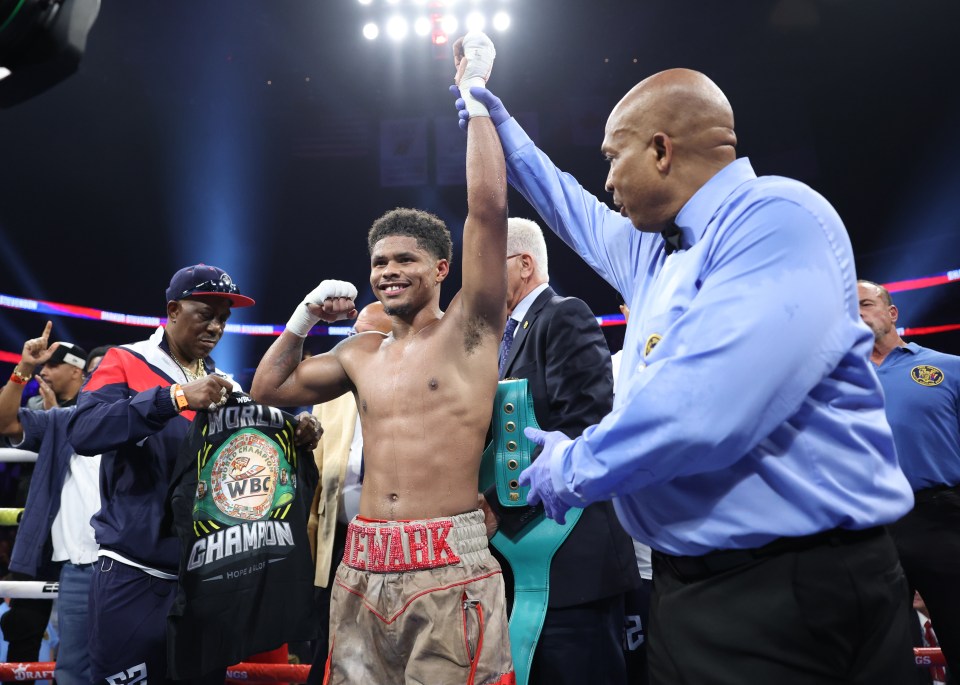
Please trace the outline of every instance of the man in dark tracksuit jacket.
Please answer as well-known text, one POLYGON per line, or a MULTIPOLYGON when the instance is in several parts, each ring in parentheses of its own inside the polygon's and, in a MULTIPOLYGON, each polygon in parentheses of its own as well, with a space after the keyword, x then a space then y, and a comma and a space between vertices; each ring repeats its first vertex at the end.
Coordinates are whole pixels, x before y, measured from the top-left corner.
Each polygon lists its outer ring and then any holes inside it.
POLYGON ((117 685, 144 681, 161 683, 166 677, 166 618, 175 594, 180 544, 166 521, 168 493, 180 448, 197 410, 215 411, 235 385, 218 371, 209 355, 224 332, 231 306, 249 306, 254 301, 242 295, 227 274, 214 266, 198 265, 178 270, 167 289, 167 325, 158 329, 148 340, 111 349, 85 385, 69 425, 68 438, 80 455, 102 454, 100 481, 102 508, 92 521, 100 547, 99 559, 91 590, 90 664, 92 681, 117 685))

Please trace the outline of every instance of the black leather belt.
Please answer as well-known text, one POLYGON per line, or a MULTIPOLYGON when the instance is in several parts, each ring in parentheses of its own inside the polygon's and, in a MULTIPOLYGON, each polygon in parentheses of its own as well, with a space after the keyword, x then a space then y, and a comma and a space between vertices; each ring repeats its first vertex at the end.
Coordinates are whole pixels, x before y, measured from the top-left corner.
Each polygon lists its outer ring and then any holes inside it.
POLYGON ((885 534, 885 527, 874 527, 862 530, 834 529, 807 536, 779 538, 759 548, 736 550, 719 550, 700 556, 676 556, 654 551, 653 556, 654 561, 667 568, 676 576, 683 580, 696 580, 719 574, 761 560, 777 556, 789 552, 801 551, 825 545, 836 546, 852 544, 879 537, 885 534))
POLYGON ((915 502, 919 503, 931 501, 944 497, 950 498, 954 494, 960 494, 960 486, 956 485, 939 485, 919 490, 914 493, 915 502))

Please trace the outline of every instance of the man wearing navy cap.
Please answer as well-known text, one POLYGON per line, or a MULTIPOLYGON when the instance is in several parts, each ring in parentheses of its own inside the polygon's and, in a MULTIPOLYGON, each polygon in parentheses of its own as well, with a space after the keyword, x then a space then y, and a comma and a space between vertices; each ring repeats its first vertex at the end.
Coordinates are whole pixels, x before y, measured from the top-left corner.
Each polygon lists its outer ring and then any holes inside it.
MULTIPOLYGON (((92 683, 162 682, 167 676, 166 617, 176 594, 179 553, 178 539, 163 522, 169 489, 180 447, 197 412, 215 411, 237 386, 217 369, 210 355, 222 337, 232 308, 254 305, 223 269, 198 263, 175 272, 166 291, 167 322, 147 340, 110 349, 81 392, 76 411, 69 424, 69 439, 79 454, 102 454, 100 481, 102 507, 92 521, 100 549, 91 591, 90 665, 92 683)), ((301 421, 298 438, 306 434, 301 421)))

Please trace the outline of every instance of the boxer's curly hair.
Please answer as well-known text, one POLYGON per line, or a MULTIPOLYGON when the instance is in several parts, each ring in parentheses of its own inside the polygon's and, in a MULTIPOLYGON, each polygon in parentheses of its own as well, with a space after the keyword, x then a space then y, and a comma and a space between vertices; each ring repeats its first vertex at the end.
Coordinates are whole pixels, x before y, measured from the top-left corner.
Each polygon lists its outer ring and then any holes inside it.
POLYGON ((425 211, 406 208, 397 208, 388 212, 374 222, 368 233, 368 249, 371 256, 377 241, 389 236, 406 236, 415 238, 419 247, 438 258, 452 262, 452 242, 450 232, 440 218, 433 214, 425 211))

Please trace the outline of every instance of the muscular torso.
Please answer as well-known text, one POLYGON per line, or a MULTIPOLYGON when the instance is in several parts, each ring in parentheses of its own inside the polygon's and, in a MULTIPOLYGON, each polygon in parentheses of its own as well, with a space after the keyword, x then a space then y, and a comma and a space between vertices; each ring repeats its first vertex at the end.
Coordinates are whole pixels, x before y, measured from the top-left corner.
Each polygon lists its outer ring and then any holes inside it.
POLYGON ((444 318, 402 339, 373 333, 360 336, 346 344, 339 357, 354 386, 363 432, 364 478, 360 508, 360 516, 390 520, 417 519, 456 515, 477 508, 479 465, 490 421, 497 380, 497 339, 491 334, 477 334, 469 345, 463 324, 450 312, 444 318))

